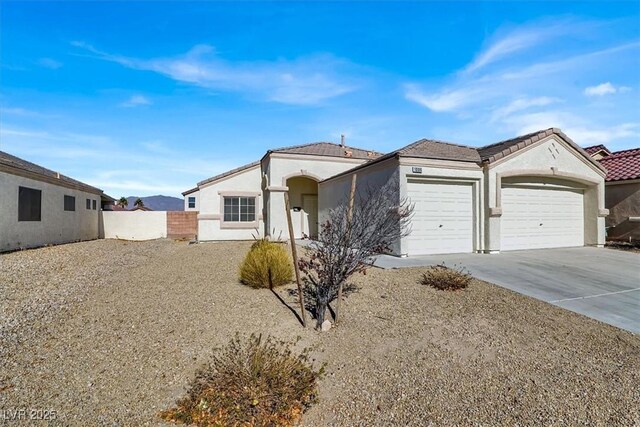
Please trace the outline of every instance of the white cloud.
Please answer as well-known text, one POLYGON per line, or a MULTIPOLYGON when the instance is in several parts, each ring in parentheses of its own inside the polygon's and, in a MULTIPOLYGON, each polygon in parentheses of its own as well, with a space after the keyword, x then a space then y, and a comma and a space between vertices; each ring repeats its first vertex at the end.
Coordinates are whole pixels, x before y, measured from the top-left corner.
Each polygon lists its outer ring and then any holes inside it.
POLYGON ((63 63, 59 61, 55 60, 51 58, 48 58, 44 57, 46 58, 41 58, 38 60, 38 64, 46 68, 52 69, 55 70, 61 68, 63 65, 63 63))
POLYGON ((509 29, 501 29, 494 35, 484 49, 477 54, 473 60, 462 70, 463 74, 473 73, 489 65, 505 59, 509 59, 518 53, 526 51, 551 40, 557 40, 564 36, 583 33, 587 30, 597 25, 595 22, 580 21, 565 19, 555 19, 551 20, 542 20, 522 25, 509 29))
POLYGON ((267 100, 287 104, 312 105, 354 91, 357 86, 355 79, 345 77, 343 72, 354 65, 328 54, 320 54, 289 60, 242 62, 230 62, 219 57, 212 46, 204 45, 197 45, 183 55, 165 58, 139 59, 105 53, 83 42, 72 42, 72 45, 89 51, 101 59, 117 63, 129 68, 156 72, 177 81, 211 89, 257 94, 267 100))
POLYGON ((463 88, 452 90, 444 90, 440 92, 432 93, 427 93, 415 84, 407 84, 405 87, 405 95, 406 99, 413 101, 435 112, 446 112, 455 111, 472 103, 483 90, 479 88, 463 88))
POLYGON ((128 100, 120 104, 123 107, 133 107, 152 104, 152 103, 149 99, 142 95, 132 95, 128 100))
POLYGON ((608 82, 597 85, 585 88, 584 94, 588 96, 602 96, 610 94, 629 92, 632 88, 625 86, 616 86, 609 82, 608 82))
POLYGON ((519 98, 512 101, 507 105, 494 110, 492 116, 492 121, 494 121, 505 117, 517 112, 529 109, 533 107, 542 107, 561 102, 562 100, 556 97, 540 96, 542 97, 528 98, 519 98))

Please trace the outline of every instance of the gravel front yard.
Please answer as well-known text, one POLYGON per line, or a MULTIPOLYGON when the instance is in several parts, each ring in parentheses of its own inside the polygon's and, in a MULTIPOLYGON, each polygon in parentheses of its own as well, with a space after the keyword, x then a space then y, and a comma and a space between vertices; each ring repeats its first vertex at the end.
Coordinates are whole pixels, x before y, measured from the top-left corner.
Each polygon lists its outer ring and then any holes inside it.
MULTIPOLYGON (((496 286, 477 281, 465 292, 443 293, 417 284, 422 269, 372 270, 354 280, 361 289, 345 300, 342 325, 324 334, 302 328, 292 314, 270 291, 248 289, 237 282, 238 265, 251 244, 226 242, 189 245, 165 240, 139 243, 101 240, 0 255, 0 425, 9 410, 56 410, 58 419, 52 425, 159 425, 158 412, 171 406, 183 393, 196 368, 206 361, 215 347, 225 344, 237 332, 270 334, 289 340, 301 336, 300 346, 312 346, 318 362, 327 362, 327 374, 320 384, 320 402, 304 416, 305 425, 524 425, 640 425, 640 338, 632 334, 496 286)), ((282 288, 277 292, 294 308, 296 300, 282 288)))

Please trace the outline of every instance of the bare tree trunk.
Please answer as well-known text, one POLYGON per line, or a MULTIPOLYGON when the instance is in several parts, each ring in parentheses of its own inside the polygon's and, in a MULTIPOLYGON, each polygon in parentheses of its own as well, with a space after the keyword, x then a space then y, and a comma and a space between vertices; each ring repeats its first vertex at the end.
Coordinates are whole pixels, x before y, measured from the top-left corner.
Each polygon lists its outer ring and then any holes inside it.
MULTIPOLYGON (((352 178, 350 194, 349 205, 347 216, 347 225, 348 229, 347 232, 349 236, 351 232, 351 225, 353 213, 353 209, 355 197, 356 184, 357 174, 353 174, 352 178)), ((335 316, 335 323, 338 323, 341 310, 341 306, 343 287, 343 282, 341 282, 338 289, 337 303, 336 307, 335 316)), ((350 238, 347 238, 347 242, 351 240, 350 238)))
POLYGON ((316 299, 316 329, 320 330, 322 327, 322 323, 324 322, 325 314, 327 307, 327 303, 324 301, 319 300, 321 299, 316 299))
POLYGON ((301 283, 300 276, 297 253, 290 210, 290 205, 289 201, 288 192, 284 192, 285 207, 288 224, 289 234, 292 252, 294 266, 297 285, 298 291, 299 301, 302 317, 303 327, 306 327, 306 313, 304 305, 304 297, 302 288, 301 283))

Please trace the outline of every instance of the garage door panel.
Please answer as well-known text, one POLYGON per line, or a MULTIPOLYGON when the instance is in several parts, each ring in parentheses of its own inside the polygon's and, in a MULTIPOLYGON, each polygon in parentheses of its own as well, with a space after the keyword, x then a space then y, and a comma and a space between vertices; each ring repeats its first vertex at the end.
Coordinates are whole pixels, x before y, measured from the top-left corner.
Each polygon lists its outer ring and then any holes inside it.
POLYGON ((408 195, 414 206, 414 212, 411 223, 411 234, 406 238, 407 246, 407 253, 411 255, 445 253, 460 253, 473 251, 473 209, 472 188, 471 184, 465 184, 422 182, 408 182, 408 195))
POLYGON ((528 249, 561 247, 584 246, 584 208, 583 191, 572 189, 521 187, 502 187, 502 194, 501 243, 502 250, 528 249))

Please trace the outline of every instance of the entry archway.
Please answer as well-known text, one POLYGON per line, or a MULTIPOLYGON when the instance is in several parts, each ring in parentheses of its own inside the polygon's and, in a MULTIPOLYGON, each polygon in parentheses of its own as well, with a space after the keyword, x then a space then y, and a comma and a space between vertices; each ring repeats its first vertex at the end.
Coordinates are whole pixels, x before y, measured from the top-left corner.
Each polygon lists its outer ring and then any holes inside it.
POLYGON ((318 234, 318 181, 308 176, 296 176, 286 179, 286 185, 288 189, 291 214, 294 232, 295 239, 305 238, 316 239, 318 234))

